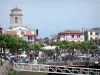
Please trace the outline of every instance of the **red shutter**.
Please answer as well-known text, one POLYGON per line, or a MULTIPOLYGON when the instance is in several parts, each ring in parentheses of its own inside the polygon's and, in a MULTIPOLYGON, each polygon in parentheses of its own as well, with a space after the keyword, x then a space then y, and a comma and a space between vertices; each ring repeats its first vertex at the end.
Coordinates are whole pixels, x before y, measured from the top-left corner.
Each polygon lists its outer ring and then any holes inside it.
POLYGON ((74 38, 74 35, 72 35, 72 38, 74 38))
POLYGON ((92 38, 89 39, 92 40, 92 38))
POLYGON ((90 32, 90 35, 92 35, 92 32, 90 32))

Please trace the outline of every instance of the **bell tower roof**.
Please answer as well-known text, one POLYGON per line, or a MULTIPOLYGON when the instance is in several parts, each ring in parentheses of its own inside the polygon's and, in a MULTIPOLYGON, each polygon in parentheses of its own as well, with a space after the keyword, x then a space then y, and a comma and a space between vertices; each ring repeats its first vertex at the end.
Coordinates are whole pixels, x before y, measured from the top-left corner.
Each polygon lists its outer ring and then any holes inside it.
POLYGON ((22 23, 22 19, 23 13, 22 15, 21 9, 20 9, 16 7, 17 8, 13 8, 11 11, 10 16, 10 26, 22 26, 23 24, 22 23))
POLYGON ((16 7, 17 8, 14 8, 10 11, 21 11, 21 9, 20 9, 16 7))

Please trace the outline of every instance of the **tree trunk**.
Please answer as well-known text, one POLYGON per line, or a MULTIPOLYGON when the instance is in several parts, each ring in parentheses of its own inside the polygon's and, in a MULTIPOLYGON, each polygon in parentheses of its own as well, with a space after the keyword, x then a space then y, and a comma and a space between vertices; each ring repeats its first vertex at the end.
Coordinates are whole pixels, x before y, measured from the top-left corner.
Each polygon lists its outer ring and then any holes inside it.
POLYGON ((5 48, 3 48, 4 55, 5 57, 5 48))
POLYGON ((0 46, 0 51, 2 54, 2 48, 0 46))
POLYGON ((1 48, 2 54, 4 52, 3 49, 4 48, 1 48))

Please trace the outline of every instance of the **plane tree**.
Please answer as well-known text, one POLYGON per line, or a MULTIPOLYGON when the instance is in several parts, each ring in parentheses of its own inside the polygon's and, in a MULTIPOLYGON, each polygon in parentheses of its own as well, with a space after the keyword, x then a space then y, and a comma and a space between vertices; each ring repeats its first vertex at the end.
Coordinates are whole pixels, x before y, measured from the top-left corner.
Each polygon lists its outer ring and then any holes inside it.
POLYGON ((15 53, 17 51, 15 50, 23 49, 24 47, 24 49, 28 47, 28 42, 16 36, 14 36, 7 34, 0 34, 0 47, 5 53, 5 49, 9 49, 11 52, 15 53))

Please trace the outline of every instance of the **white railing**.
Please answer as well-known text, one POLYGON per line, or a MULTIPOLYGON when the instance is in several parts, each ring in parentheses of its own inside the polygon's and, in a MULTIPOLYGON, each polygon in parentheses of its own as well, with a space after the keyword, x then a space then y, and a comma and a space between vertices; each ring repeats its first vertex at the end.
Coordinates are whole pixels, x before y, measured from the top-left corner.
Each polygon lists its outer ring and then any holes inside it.
POLYGON ((79 74, 82 75, 80 74, 85 75, 100 75, 100 69, 86 68, 75 67, 61 66, 48 65, 38 64, 34 64, 20 63, 14 63, 14 69, 18 71, 24 71, 37 72, 51 73, 65 74, 70 74, 70 75, 74 74, 72 75, 77 74, 79 74))

